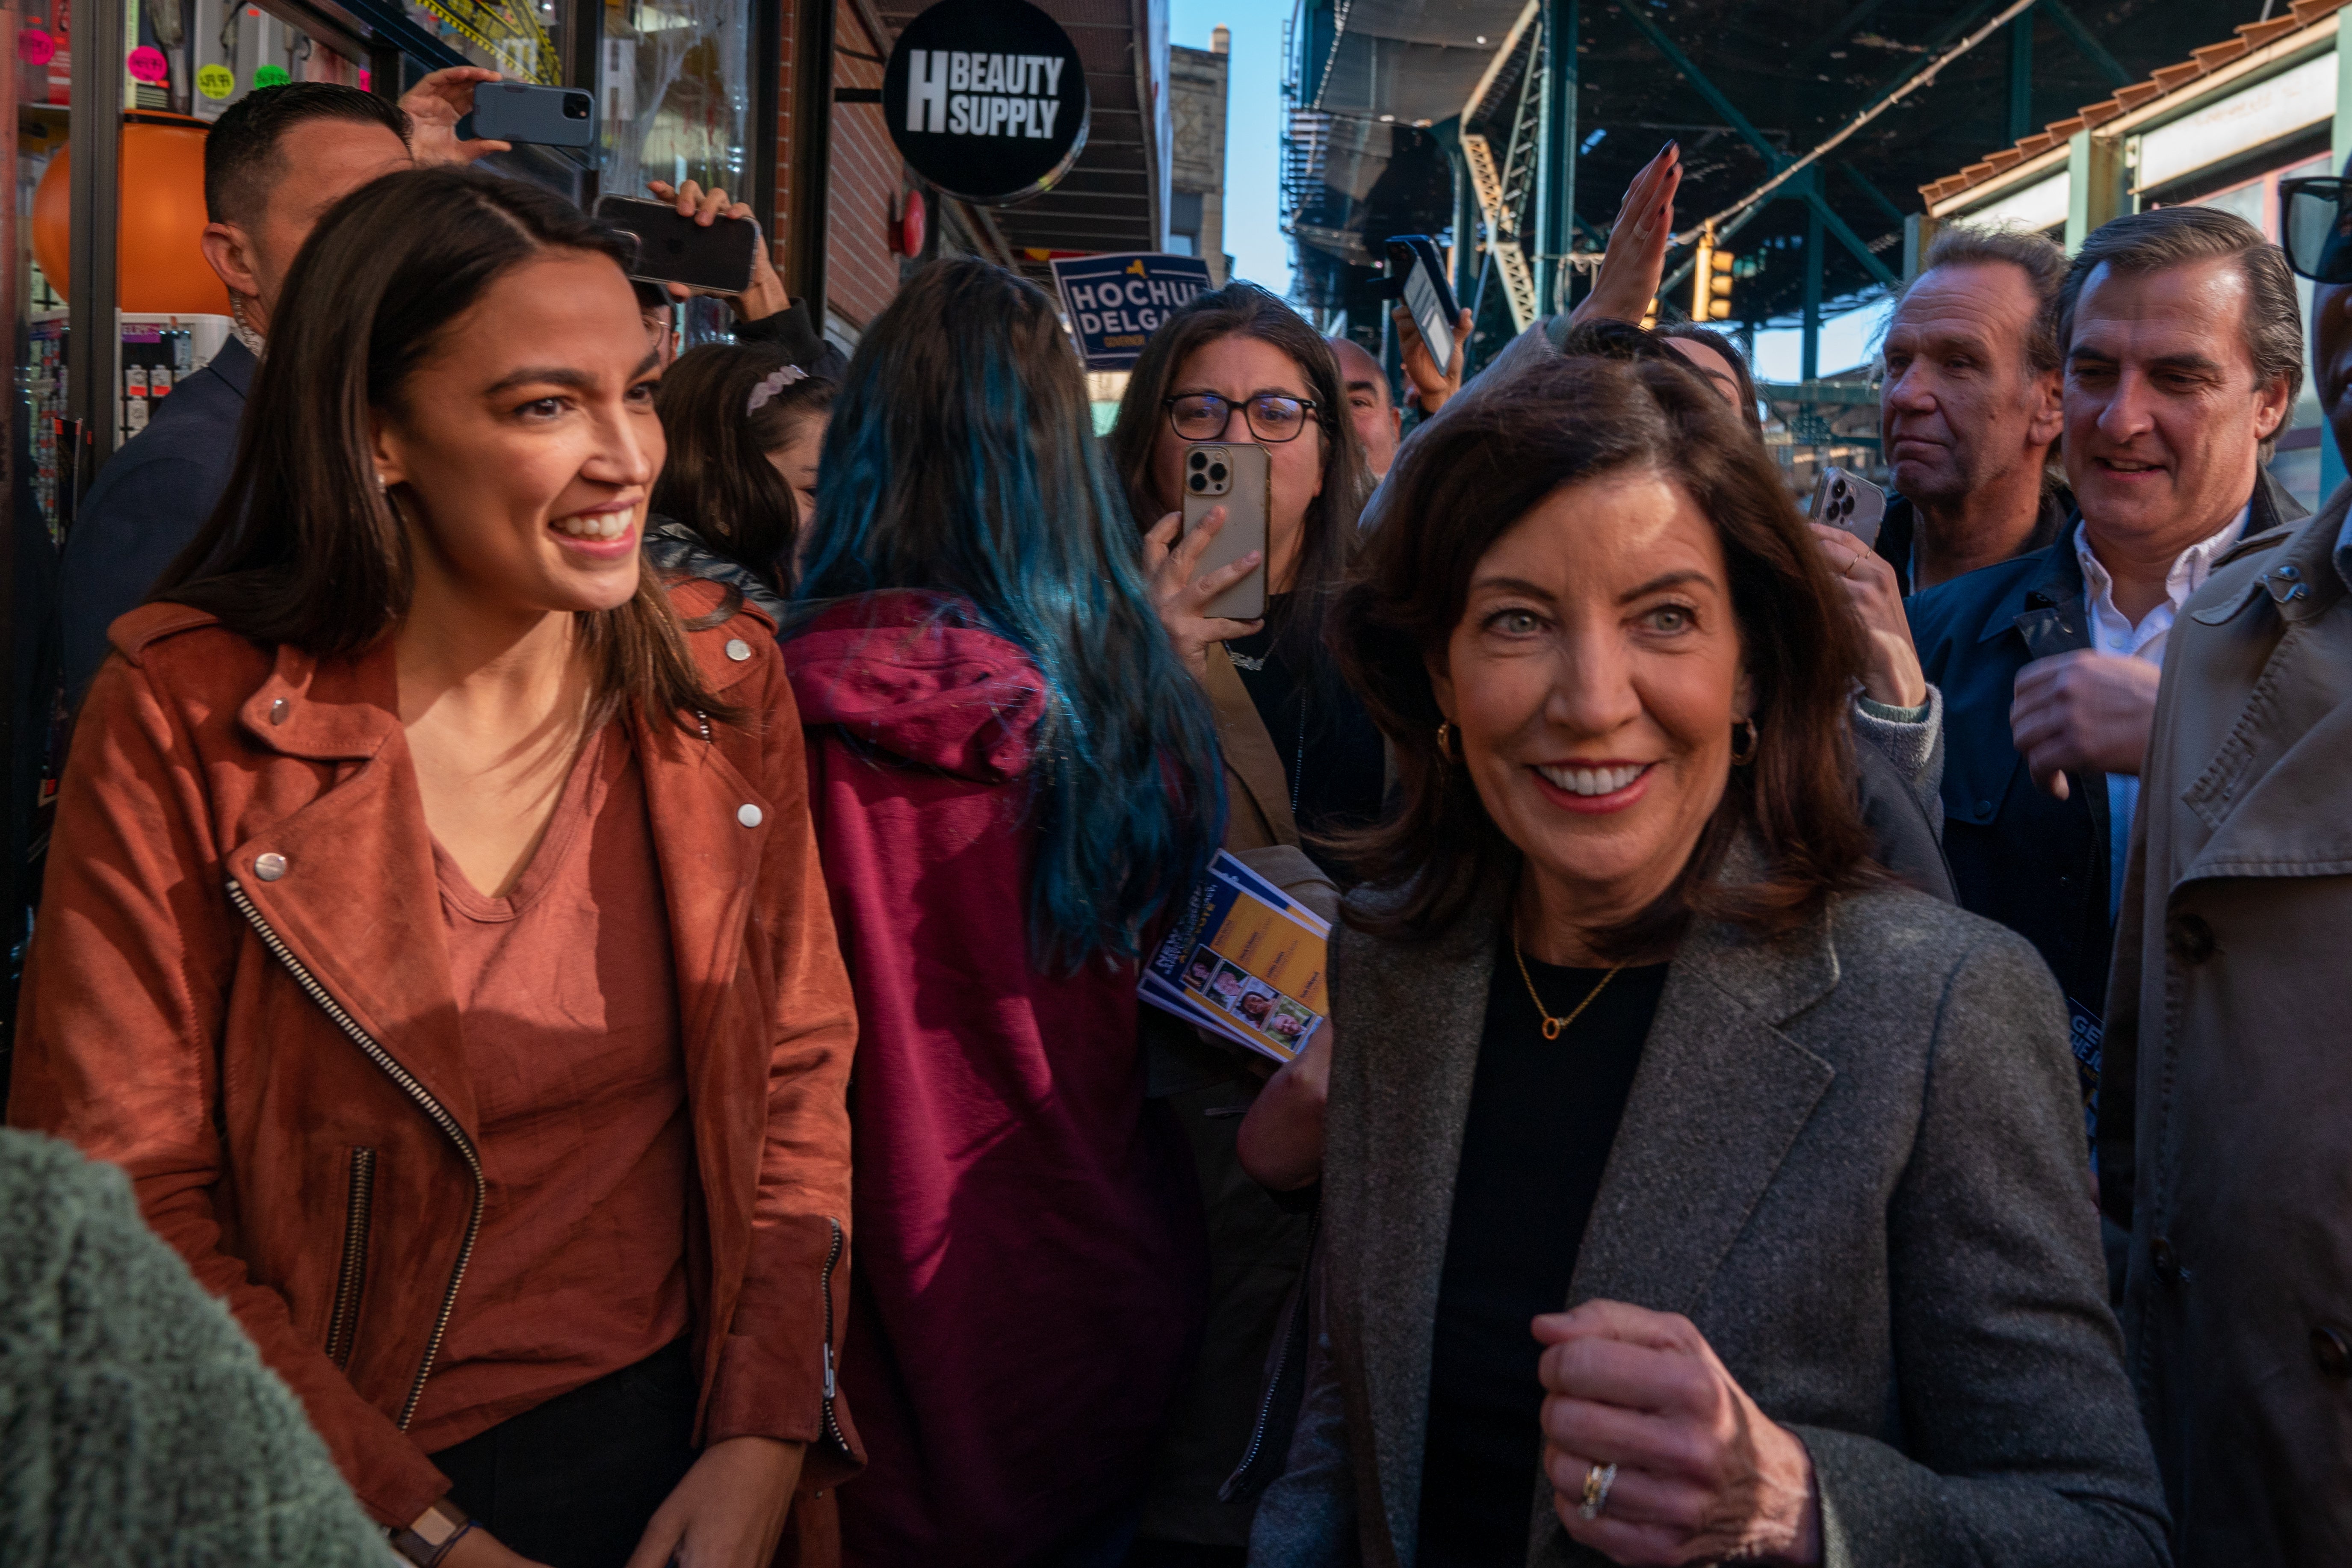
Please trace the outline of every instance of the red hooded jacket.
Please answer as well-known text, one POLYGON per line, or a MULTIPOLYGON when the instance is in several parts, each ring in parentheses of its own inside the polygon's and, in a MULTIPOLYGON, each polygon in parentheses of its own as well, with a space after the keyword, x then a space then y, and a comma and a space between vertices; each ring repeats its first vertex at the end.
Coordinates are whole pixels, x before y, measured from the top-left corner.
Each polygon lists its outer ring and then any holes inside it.
POLYGON ((842 1376, 869 1456, 866 1473, 839 1491, 845 1563, 992 1568, 1022 1562, 1141 1493, 1151 1449, 1179 1382, 1202 1308, 1205 1267, 1197 1202, 1180 1141, 1144 1100, 1135 965, 1094 960, 1074 975, 1041 972, 1030 954, 1028 879, 1037 841, 1026 810, 1044 682, 1021 648, 981 626, 968 603, 896 592, 845 603, 782 646, 806 735, 812 815, 860 1018, 852 1100, 858 1265, 842 1376))

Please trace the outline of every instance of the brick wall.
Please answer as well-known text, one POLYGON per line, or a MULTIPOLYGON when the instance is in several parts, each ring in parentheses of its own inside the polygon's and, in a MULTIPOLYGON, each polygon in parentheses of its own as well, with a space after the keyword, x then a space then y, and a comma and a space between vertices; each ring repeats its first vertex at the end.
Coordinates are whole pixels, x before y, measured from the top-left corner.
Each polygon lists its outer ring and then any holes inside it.
MULTIPOLYGON (((833 110, 826 262, 828 310, 860 330, 893 299, 899 285, 899 258, 888 248, 887 233, 890 217, 904 187, 903 164, 887 132, 879 104, 839 104, 833 110)), ((887 56, 888 42, 871 37, 849 0, 840 0, 835 16, 838 47, 862 55, 887 56)), ((879 89, 883 82, 883 66, 845 53, 836 53, 834 79, 836 85, 879 89)))

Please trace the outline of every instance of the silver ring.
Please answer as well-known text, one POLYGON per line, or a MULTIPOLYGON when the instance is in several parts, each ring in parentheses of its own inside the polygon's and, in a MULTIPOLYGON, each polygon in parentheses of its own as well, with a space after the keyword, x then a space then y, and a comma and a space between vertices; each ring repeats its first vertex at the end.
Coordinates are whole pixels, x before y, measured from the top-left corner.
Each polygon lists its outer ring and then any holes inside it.
POLYGON ((1618 1465, 1612 1463, 1605 1466, 1594 1465, 1590 1468, 1584 1484, 1582 1499, 1577 1510, 1580 1520, 1589 1522, 1596 1519, 1605 1508, 1611 1489, 1618 1471, 1618 1465))

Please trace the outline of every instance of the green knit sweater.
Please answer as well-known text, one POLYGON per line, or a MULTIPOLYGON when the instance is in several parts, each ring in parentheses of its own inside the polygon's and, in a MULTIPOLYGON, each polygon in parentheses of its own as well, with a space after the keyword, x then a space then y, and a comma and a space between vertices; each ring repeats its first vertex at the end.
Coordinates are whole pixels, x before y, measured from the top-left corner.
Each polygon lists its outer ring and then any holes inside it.
POLYGON ((219 1568, 252 1564, 383 1568, 395 1560, 347 1488, 291 1391, 268 1369, 225 1307, 202 1290, 180 1258, 144 1226, 121 1171, 89 1162, 64 1142, 0 1130, 0 1563, 14 1568, 219 1568))

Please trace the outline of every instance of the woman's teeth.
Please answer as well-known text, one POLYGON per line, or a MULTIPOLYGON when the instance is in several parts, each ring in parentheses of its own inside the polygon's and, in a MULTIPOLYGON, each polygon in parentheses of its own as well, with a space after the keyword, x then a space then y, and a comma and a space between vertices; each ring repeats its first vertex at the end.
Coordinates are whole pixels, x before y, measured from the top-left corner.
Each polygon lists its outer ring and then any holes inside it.
POLYGON ((611 541, 624 537, 630 526, 630 515, 625 511, 599 514, 584 514, 553 520, 550 525, 560 532, 580 539, 611 541))
POLYGON ((1578 795, 1597 796, 1614 793, 1627 787, 1645 771, 1646 764, 1629 764, 1601 768, 1547 765, 1538 764, 1537 771, 1557 787, 1578 795))

